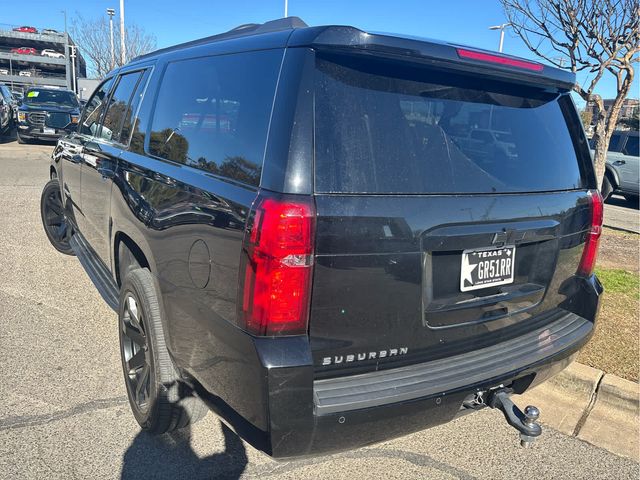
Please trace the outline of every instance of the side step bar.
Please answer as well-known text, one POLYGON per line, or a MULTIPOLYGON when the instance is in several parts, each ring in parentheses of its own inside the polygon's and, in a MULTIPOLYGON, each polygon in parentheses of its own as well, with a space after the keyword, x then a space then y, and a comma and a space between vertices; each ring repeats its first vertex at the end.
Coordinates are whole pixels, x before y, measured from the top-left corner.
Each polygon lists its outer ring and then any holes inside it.
POLYGON ((84 269, 102 297, 109 306, 115 311, 117 311, 119 302, 119 289, 111 274, 102 261, 95 254, 82 235, 76 232, 73 235, 70 241, 71 247, 81 263, 84 269))

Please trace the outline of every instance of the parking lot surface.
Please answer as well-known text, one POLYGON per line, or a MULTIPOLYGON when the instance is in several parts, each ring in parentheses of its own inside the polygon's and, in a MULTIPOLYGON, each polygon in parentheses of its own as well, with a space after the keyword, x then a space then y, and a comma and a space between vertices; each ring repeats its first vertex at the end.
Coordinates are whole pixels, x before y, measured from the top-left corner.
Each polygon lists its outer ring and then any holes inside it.
POLYGON ((40 191, 48 179, 50 145, 18 145, 13 142, 0 145, 0 350, 2 377, 0 384, 0 479, 212 478, 284 478, 345 479, 349 478, 446 479, 505 478, 638 479, 640 472, 638 464, 547 428, 533 448, 520 449, 517 432, 508 426, 499 412, 487 410, 460 418, 450 424, 363 449, 325 457, 277 463, 240 440, 211 413, 202 421, 182 432, 154 438, 141 432, 128 408, 121 369, 115 313, 106 306, 75 258, 59 254, 49 245, 41 225, 39 210, 40 191))

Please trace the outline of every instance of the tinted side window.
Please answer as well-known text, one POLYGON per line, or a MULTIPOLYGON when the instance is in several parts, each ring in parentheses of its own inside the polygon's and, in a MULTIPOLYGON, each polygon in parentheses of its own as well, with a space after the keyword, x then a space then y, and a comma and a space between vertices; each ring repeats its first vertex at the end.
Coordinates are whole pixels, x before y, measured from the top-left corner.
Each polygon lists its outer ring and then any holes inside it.
POLYGON ((151 154, 200 169, 244 183, 257 186, 259 182, 271 111, 282 51, 278 50, 264 51, 184 60, 169 64, 162 80, 152 121, 149 148, 151 154))
POLYGON ((139 81, 131 99, 129 106, 123 120, 122 128, 120 138, 120 142, 124 144, 128 143, 132 133, 133 127, 133 119, 139 107, 150 72, 149 70, 146 70, 139 81))
POLYGON ((640 156, 639 136, 629 136, 624 149, 624 154, 632 156, 640 156))
POLYGON ((120 143, 120 134, 123 121, 130 106, 130 102, 136 86, 142 75, 142 71, 138 71, 120 76, 108 106, 100 132, 100 137, 106 140, 120 143))
POLYGON ((608 148, 608 151, 615 152, 621 151, 620 150, 620 141, 622 137, 620 134, 614 134, 616 133, 612 134, 608 148))
POLYGON ((79 129, 80 133, 93 136, 96 135, 100 119, 105 107, 109 91, 113 82, 112 78, 104 82, 94 93, 86 105, 83 114, 79 129))

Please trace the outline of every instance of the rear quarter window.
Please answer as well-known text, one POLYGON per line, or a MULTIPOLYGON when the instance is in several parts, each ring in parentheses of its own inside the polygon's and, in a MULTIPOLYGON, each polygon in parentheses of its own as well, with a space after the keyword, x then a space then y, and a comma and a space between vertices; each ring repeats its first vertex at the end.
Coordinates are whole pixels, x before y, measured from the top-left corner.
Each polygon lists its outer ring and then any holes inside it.
POLYGON ((254 186, 259 184, 271 112, 282 54, 282 50, 263 51, 189 59, 173 62, 168 65, 161 81, 152 121, 148 150, 152 155, 200 169, 216 175, 254 186))
POLYGON ((369 193, 373 194, 470 193, 553 191, 582 188, 581 169, 567 122, 567 108, 573 108, 569 100, 555 93, 523 88, 408 66, 389 65, 368 60, 343 62, 339 57, 324 58, 318 55, 316 65, 315 88, 315 186, 318 193, 369 193))

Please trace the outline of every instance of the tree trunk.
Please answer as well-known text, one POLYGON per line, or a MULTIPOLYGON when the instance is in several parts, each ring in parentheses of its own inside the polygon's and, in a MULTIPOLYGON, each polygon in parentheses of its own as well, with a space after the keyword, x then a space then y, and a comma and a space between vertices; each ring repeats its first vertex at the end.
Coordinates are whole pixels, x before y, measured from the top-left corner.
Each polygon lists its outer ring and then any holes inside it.
POLYGON ((591 100, 595 105, 594 112, 595 127, 593 136, 594 148, 594 164, 597 183, 601 190, 605 171, 606 159, 606 155, 608 147, 610 135, 607 137, 607 119, 602 98, 598 95, 592 95, 591 100))

